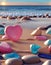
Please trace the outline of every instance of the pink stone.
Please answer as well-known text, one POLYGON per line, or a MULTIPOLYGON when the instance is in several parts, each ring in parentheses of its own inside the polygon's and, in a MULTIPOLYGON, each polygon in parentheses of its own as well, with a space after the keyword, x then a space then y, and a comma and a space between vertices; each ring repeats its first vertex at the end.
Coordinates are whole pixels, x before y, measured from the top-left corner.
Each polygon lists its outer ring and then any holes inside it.
POLYGON ((3 53, 8 53, 12 52, 12 48, 10 46, 7 42, 0 42, 0 52, 3 53))
POLYGON ((48 49, 51 54, 51 44, 48 48, 48 49))
POLYGON ((34 39, 39 40, 43 40, 41 41, 46 40, 47 40, 47 37, 45 36, 34 36, 34 39))
POLYGON ((5 34, 7 37, 9 39, 16 42, 17 41, 19 40, 22 34, 22 29, 20 25, 17 25, 13 26, 7 26, 5 29, 5 34))

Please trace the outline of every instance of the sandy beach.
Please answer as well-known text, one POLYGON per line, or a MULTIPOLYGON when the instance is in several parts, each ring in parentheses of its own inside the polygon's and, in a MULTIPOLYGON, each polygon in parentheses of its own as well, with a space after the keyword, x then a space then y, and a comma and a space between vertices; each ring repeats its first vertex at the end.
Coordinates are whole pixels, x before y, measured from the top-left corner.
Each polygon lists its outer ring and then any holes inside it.
POLYGON ((35 29, 38 27, 42 27, 46 26, 51 25, 51 18, 33 18, 30 20, 23 20, 25 21, 21 20, 23 21, 17 19, 11 20, 13 19, 10 20, 3 18, 0 19, 0 24, 5 26, 12 25, 17 25, 17 24, 22 26, 22 28, 35 29))
MULTIPOLYGON (((30 34, 34 29, 23 28, 23 32, 21 37, 19 41, 18 42, 14 42, 10 40, 2 40, 0 37, 0 41, 5 41, 9 42, 13 50, 22 56, 27 55, 28 55, 32 54, 30 50, 30 44, 35 44, 33 43, 40 45, 42 47, 44 47, 44 41, 33 40, 33 36, 30 35, 30 34), (20 51, 20 49, 21 49, 21 50, 20 51), (21 51, 23 52, 20 52, 21 51)), ((41 64, 47 60, 47 59, 40 58, 41 61, 43 61, 37 64, 23 64, 26 65, 43 65, 41 64)), ((48 36, 48 39, 51 39, 51 35, 47 35, 45 32, 45 31, 42 30, 42 35, 44 35, 48 36)), ((6 65, 4 64, 5 60, 1 60, 3 61, 0 60, 2 62, 2 65, 6 65)))

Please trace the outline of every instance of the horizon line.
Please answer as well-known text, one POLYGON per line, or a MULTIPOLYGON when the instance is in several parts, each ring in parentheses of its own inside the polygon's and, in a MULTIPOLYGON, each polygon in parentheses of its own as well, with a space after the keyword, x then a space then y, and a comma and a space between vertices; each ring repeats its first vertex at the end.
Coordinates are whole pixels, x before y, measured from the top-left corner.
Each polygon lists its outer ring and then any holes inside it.
POLYGON ((1 6, 51 6, 51 5, 0 5, 1 6))

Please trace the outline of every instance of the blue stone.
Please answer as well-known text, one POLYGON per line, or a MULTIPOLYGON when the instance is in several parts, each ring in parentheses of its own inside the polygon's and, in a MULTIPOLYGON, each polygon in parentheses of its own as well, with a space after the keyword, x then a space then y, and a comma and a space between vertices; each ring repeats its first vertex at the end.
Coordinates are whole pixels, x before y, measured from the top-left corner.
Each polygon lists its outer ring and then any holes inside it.
POLYGON ((20 59, 22 57, 20 55, 15 52, 11 53, 1 55, 6 59, 13 58, 20 59))
POLYGON ((3 60, 4 59, 0 54, 0 60, 3 60))
POLYGON ((33 54, 37 54, 38 53, 38 49, 41 48, 39 45, 35 44, 31 44, 30 47, 30 49, 33 54))
POLYGON ((51 40, 49 39, 50 40, 47 40, 43 43, 47 46, 51 45, 51 40))
POLYGON ((51 54, 49 54, 39 53, 38 55, 40 58, 51 59, 51 54))
POLYGON ((6 28, 2 25, 0 25, 0 28, 6 28))
POLYGON ((51 34, 51 28, 47 29, 46 33, 49 34, 51 34))
POLYGON ((4 28, 0 27, 0 35, 4 35, 4 28))

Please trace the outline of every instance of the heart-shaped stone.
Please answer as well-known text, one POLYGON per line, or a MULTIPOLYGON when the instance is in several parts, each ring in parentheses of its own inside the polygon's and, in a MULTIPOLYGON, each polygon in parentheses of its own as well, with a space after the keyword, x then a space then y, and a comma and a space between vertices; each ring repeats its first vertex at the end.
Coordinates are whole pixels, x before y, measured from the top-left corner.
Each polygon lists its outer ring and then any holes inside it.
POLYGON ((22 34, 22 29, 20 25, 15 25, 17 26, 7 26, 5 29, 5 34, 7 37, 9 39, 13 41, 18 41, 20 38, 22 34))
POLYGON ((10 46, 7 42, 0 42, 0 52, 3 53, 8 53, 12 52, 12 48, 10 46))

